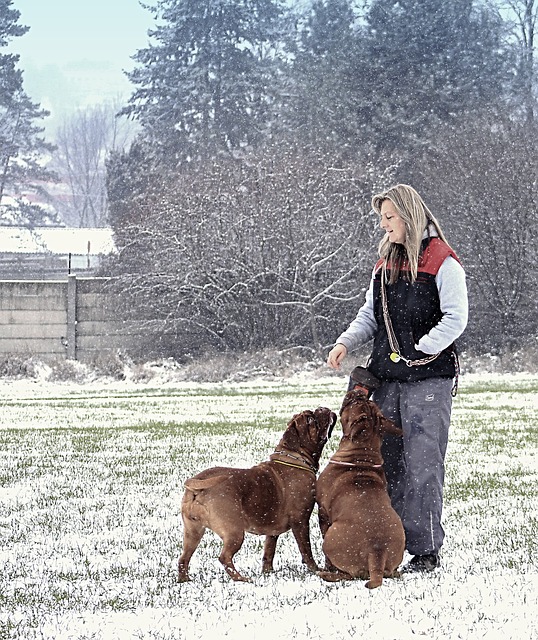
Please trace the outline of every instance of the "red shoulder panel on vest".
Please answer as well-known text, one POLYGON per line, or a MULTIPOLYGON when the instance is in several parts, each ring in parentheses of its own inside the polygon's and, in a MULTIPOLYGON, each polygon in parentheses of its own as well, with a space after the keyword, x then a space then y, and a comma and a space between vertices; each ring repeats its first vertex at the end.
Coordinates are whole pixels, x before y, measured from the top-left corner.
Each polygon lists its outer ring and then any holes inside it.
POLYGON ((439 269, 447 257, 451 256, 459 262, 458 258, 454 251, 444 242, 438 238, 432 238, 426 247, 419 263, 419 271, 431 274, 436 275, 439 269))
MULTIPOLYGON (((458 257, 452 248, 439 238, 435 237, 430 240, 419 261, 418 270, 420 272, 436 275, 439 269, 447 257, 450 256, 460 262, 458 257)), ((381 258, 376 262, 375 269, 376 273, 380 269, 385 259, 381 258)), ((403 270, 408 269, 406 261, 402 266, 403 270)))

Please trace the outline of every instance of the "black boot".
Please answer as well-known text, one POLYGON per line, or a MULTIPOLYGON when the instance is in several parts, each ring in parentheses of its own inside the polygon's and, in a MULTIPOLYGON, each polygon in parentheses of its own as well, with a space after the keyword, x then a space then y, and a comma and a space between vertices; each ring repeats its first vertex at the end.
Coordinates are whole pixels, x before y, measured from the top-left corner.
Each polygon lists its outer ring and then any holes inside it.
POLYGON ((430 572, 439 567, 441 563, 438 555, 434 554, 427 554, 423 555, 415 555, 402 569, 402 573, 409 573, 430 572))

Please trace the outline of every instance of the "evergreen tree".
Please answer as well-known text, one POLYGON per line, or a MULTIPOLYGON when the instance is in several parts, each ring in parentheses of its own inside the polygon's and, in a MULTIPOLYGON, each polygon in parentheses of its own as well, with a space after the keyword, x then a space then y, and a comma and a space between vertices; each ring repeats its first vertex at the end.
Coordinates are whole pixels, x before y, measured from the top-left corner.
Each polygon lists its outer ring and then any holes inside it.
POLYGON ((145 137, 152 141, 154 150, 171 165, 255 146, 271 126, 273 119, 272 92, 276 83, 283 12, 278 0, 160 0, 153 10, 160 23, 150 34, 156 42, 137 52, 134 58, 140 66, 127 75, 137 87, 125 111, 142 123, 145 137))
POLYGON ((358 115, 368 126, 378 148, 403 149, 415 149, 428 143, 428 131, 435 123, 455 121, 467 111, 499 105, 506 94, 505 84, 509 59, 503 44, 504 26, 498 15, 477 0, 373 0, 366 15, 365 36, 356 66, 356 88, 369 98, 358 115))
POLYGON ((343 152, 356 136, 357 122, 354 111, 354 89, 349 86, 351 53, 356 47, 355 17, 349 0, 316 0, 304 18, 298 34, 298 41, 294 53, 294 61, 289 72, 289 86, 285 122, 289 131, 293 131, 304 143, 326 146, 331 145, 343 152))
POLYGON ((121 237, 131 225, 139 223, 136 217, 139 202, 157 197, 155 193, 162 188, 163 176, 153 164, 151 150, 142 138, 138 138, 131 146, 128 151, 112 150, 108 155, 106 161, 106 188, 109 205, 108 216, 109 222, 117 237, 121 237))
MULTIPOLYGON (((24 91, 22 73, 17 67, 19 56, 14 54, 0 53, 0 205, 8 189, 16 194, 22 185, 29 186, 33 180, 46 179, 52 177, 43 167, 43 154, 52 151, 52 146, 46 143, 42 136, 43 129, 34 123, 49 114, 32 102, 24 91)), ((21 13, 11 8, 12 0, 0 0, 0 48, 5 47, 12 38, 22 36, 29 28, 17 24, 21 13)), ((39 222, 34 218, 40 213, 37 209, 27 207, 22 214, 20 222, 39 222)), ((21 210, 15 209, 9 212, 11 221, 21 210)))

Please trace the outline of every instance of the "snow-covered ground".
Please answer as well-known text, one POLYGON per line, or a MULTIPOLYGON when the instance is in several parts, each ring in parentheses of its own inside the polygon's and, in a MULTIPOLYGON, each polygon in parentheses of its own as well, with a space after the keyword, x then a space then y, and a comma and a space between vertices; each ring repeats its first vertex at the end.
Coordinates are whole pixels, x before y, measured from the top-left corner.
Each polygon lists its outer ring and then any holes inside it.
MULTIPOLYGON (((361 581, 328 585, 302 567, 292 535, 281 536, 272 576, 261 575, 262 537, 248 536, 235 562, 252 583, 231 583, 217 560, 221 542, 208 531, 190 564, 191 583, 179 584, 175 580, 182 533, 179 509, 184 479, 212 465, 248 466, 268 458, 293 412, 324 405, 338 411, 345 385, 343 378, 298 376, 289 379, 231 384, 198 384, 155 379, 146 384, 95 381, 87 385, 46 383, 42 381, 0 381, 0 638, 197 640, 206 638, 261 639, 317 639, 367 637, 379 640, 443 639, 530 640, 538 637, 538 525, 538 376, 463 375, 455 403, 447 466, 443 568, 431 575, 385 580, 382 587, 370 592, 361 581)), ((319 528, 312 517, 312 539, 316 557, 321 564, 319 528)), ((339 443, 339 424, 323 455, 322 466, 339 443)))

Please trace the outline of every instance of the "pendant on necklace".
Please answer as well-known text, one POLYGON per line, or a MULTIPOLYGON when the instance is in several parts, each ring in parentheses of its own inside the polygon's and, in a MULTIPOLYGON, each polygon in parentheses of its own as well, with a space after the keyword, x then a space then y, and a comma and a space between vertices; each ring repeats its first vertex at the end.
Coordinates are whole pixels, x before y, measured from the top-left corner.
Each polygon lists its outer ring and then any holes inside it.
POLYGON ((392 352, 389 356, 392 362, 397 363, 401 360, 401 358, 399 354, 395 352, 392 352))

